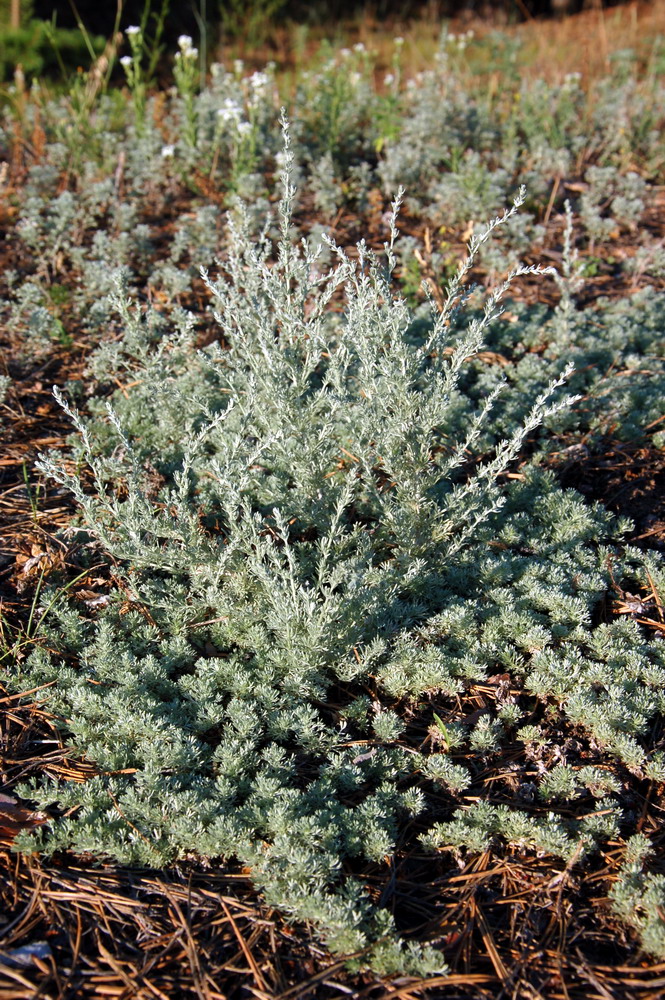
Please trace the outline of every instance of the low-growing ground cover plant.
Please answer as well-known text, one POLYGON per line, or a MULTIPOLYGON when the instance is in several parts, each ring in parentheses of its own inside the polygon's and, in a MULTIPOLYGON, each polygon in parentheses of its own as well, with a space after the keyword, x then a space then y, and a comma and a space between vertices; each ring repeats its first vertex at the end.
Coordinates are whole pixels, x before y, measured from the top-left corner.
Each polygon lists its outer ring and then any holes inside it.
POLYGON ((441 309, 417 324, 393 286, 395 218, 383 261, 361 242, 353 259, 328 239, 331 268, 317 270, 318 251, 292 244, 292 156, 286 143, 278 244, 252 241, 246 228, 233 226, 222 275, 204 278, 213 297, 222 340, 197 353, 187 328, 147 349, 142 318, 120 294, 116 304, 126 328, 126 361, 136 388, 107 403, 107 426, 100 435, 59 397, 82 434, 81 455, 93 473, 92 487, 48 457, 40 468, 74 493, 88 528, 117 562, 123 585, 93 618, 61 602, 45 629, 49 648, 36 648, 13 681, 22 688, 49 685, 43 698, 98 773, 84 784, 33 784, 18 791, 56 814, 47 825, 16 840, 20 849, 91 851, 126 863, 163 864, 192 853, 241 859, 271 905, 315 925, 329 949, 356 954, 378 973, 442 971, 445 963, 435 949, 400 942, 390 912, 372 904, 352 868, 357 861, 379 864, 393 856, 409 816, 417 817, 423 849, 483 850, 497 837, 573 861, 619 832, 618 783, 591 768, 543 770, 537 792, 553 804, 545 820, 488 800, 458 808, 502 740, 537 740, 540 714, 554 704, 582 738, 646 778, 662 781, 665 762, 643 739, 663 705, 665 657, 631 622, 594 622, 612 561, 623 578, 664 580, 659 561, 619 545, 624 528, 534 467, 510 487, 503 480, 533 430, 577 401, 557 394, 572 372, 569 366, 546 386, 483 462, 467 467, 503 387, 493 386, 482 405, 466 405, 466 434, 458 434, 461 371, 479 351, 513 281, 541 267, 516 268, 465 321, 463 280, 481 247, 515 214, 525 197, 473 239, 441 309), (508 678, 503 703, 466 726, 446 723, 464 687, 499 674, 508 678), (424 750, 423 733, 443 717, 440 736, 424 750), (455 760, 458 747, 470 747, 465 765, 455 760), (555 806, 567 797, 565 817, 555 806))
MULTIPOLYGON (((271 907, 313 929, 329 950, 378 975, 443 973, 448 963, 445 903, 434 894, 414 914, 403 900, 418 864, 443 873, 486 856, 560 859, 562 883, 627 841, 606 906, 653 957, 663 954, 662 883, 638 803, 663 785, 663 564, 658 552, 631 544, 633 526, 557 482, 555 457, 564 447, 601 454, 610 435, 635 447, 654 442, 663 417, 663 294, 627 268, 614 270, 629 295, 588 301, 583 284, 595 280, 585 263, 648 215, 661 136, 650 135, 643 91, 617 76, 594 106, 574 79, 521 98, 510 120, 455 78, 445 38, 436 68, 411 89, 400 79, 399 44, 387 93, 373 84, 368 52, 328 53, 323 69, 302 82, 286 147, 276 118, 274 74, 215 68, 211 84, 195 96, 193 42, 183 36, 175 91, 122 108, 111 92, 94 105, 85 157, 71 166, 78 119, 67 99, 25 98, 24 124, 43 145, 14 196, 16 269, 6 277, 5 317, 25 335, 26 354, 11 372, 85 341, 87 370, 60 382, 55 395, 77 431, 69 451, 42 455, 40 472, 76 501, 79 516, 58 538, 96 590, 48 585, 42 565, 26 637, 3 652, 13 699, 36 689, 40 713, 50 713, 70 754, 85 762, 85 781, 40 776, 11 786, 47 820, 15 838, 15 849, 59 858, 62 851, 132 866, 239 862, 271 907), (641 137, 618 149, 605 116, 618 95, 641 137), (424 154, 413 166, 403 222, 384 204, 414 148, 424 154), (535 263, 555 215, 558 273, 535 263), (532 145, 544 135, 562 151, 554 187, 543 179, 552 149, 532 145), (581 149, 580 110, 594 123, 588 148, 581 149), (458 228, 469 246, 462 262, 450 241, 458 228)), ((14 400, 15 381, 4 378, 6 400, 14 400)))

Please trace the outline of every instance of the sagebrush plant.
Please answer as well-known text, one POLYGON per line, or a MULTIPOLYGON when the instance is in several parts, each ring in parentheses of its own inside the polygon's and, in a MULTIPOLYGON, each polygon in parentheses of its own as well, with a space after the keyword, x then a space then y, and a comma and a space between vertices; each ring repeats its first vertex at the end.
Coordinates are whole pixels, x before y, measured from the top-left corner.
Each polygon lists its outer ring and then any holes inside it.
POLYGON ((15 667, 14 686, 38 687, 71 742, 99 771, 83 784, 34 781, 18 790, 50 814, 48 826, 16 839, 18 849, 52 852, 66 847, 131 864, 161 865, 182 857, 235 857, 248 867, 267 901, 294 919, 310 921, 332 952, 352 954, 379 973, 440 971, 445 965, 437 949, 400 940, 391 912, 372 903, 358 866, 385 866, 420 829, 423 849, 481 850, 496 839, 573 859, 618 832, 621 815, 614 784, 593 774, 543 780, 543 798, 556 800, 560 788, 578 788, 584 804, 534 819, 516 805, 464 804, 483 768, 540 706, 553 705, 589 741, 638 774, 655 777, 664 767, 647 740, 652 720, 665 706, 665 654, 630 621, 596 625, 593 611, 608 585, 610 559, 623 577, 665 582, 660 561, 619 545, 622 529, 607 512, 558 487, 551 475, 527 466, 520 480, 504 478, 537 426, 574 406, 575 397, 559 394, 571 371, 564 364, 489 454, 476 453, 504 386, 496 384, 477 408, 467 404, 463 433, 459 433, 463 374, 482 347, 514 281, 545 270, 538 265, 514 267, 478 308, 470 309, 465 281, 482 247, 517 213, 525 194, 470 241, 468 254, 427 322, 415 321, 394 285, 397 196, 383 258, 361 241, 352 257, 327 237, 331 266, 320 267, 321 249, 293 242, 293 160, 285 118, 277 241, 251 238, 235 212, 217 278, 203 272, 215 309, 220 339, 205 350, 195 350, 194 318, 183 315, 173 336, 154 336, 160 325, 131 304, 121 280, 113 299, 126 335, 101 362, 131 374, 130 384, 85 422, 56 389, 79 432, 78 458, 91 469, 86 483, 55 457, 44 456, 39 467, 76 497, 88 532, 114 557, 120 584, 107 606, 87 615, 58 601, 44 630, 49 642, 15 667), (523 693, 470 726, 442 722, 468 685, 507 670, 523 693), (439 735, 427 750, 408 724, 416 712, 429 724, 435 708, 439 735))

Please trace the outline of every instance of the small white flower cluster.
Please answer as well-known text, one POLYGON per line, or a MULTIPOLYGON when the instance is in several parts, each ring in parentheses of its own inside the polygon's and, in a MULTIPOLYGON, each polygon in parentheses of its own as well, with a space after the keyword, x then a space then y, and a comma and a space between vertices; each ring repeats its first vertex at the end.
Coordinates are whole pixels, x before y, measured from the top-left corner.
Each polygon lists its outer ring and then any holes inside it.
POLYGON ((191 36, 184 34, 179 36, 178 40, 178 44, 180 51, 178 54, 183 58, 188 59, 195 59, 198 55, 198 49, 193 46, 193 42, 191 36))
POLYGON ((238 102, 231 98, 226 98, 221 107, 217 110, 217 115, 223 124, 231 123, 238 123, 242 120, 243 114, 243 110, 238 102))
MULTIPOLYGON (((338 52, 338 56, 343 60, 349 59, 354 53, 361 56, 368 53, 366 47, 361 41, 353 45, 353 49, 346 47, 341 48, 338 52)), ((332 68, 336 65, 334 57, 329 63, 329 67, 332 68)))
POLYGON ((425 77, 423 73, 417 73, 415 76, 408 79, 405 84, 406 90, 412 93, 422 88, 425 82, 425 77))
POLYGON ((447 39, 448 43, 456 47, 458 51, 463 52, 469 42, 474 38, 474 31, 470 28, 469 30, 458 35, 452 33, 448 34, 447 39))
POLYGON ((237 101, 230 97, 225 99, 222 105, 217 112, 218 119, 223 126, 235 127, 237 134, 242 137, 250 134, 253 127, 250 121, 244 120, 244 116, 243 109, 237 101))
POLYGON ((246 81, 249 91, 247 100, 250 108, 256 108, 266 99, 269 93, 272 81, 270 75, 265 72, 254 72, 246 81))
POLYGON ((266 90, 269 86, 271 81, 270 77, 267 73, 258 71, 253 73, 251 77, 249 77, 249 84, 253 91, 257 92, 266 90))

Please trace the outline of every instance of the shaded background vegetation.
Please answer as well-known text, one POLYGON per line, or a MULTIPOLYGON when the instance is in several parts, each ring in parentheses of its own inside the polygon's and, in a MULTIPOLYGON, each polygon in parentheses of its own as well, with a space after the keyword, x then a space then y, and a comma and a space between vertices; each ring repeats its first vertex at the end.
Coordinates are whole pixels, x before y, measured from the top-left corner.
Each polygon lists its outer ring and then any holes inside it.
MULTIPOLYGON (((587 8, 602 9, 617 5, 618 0, 425 0, 249 0, 193 0, 177 4, 169 0, 120 0, 100 4, 97 0, 0 0, 0 81, 10 81, 18 65, 28 81, 36 77, 61 80, 80 69, 87 69, 93 59, 101 55, 116 29, 139 23, 153 42, 157 56, 173 50, 179 34, 190 34, 210 58, 217 45, 241 47, 245 56, 267 46, 261 57, 269 59, 284 51, 285 37, 291 36, 290 48, 296 31, 321 38, 350 26, 393 25, 399 32, 408 21, 484 21, 496 27, 540 19, 561 18, 587 8)), ((158 58, 160 70, 170 71, 158 58)))
MULTIPOLYGON (((220 24, 228 12, 237 16, 256 7, 276 19, 318 24, 343 18, 367 16, 402 19, 425 15, 432 17, 452 17, 464 10, 477 17, 490 17, 498 15, 517 22, 531 16, 542 17, 576 12, 586 7, 614 6, 611 0, 508 0, 400 0, 278 0, 192 0, 188 3, 168 4, 168 19, 173 29, 178 24, 195 26, 202 15, 213 25, 220 24)), ((79 0, 75 7, 89 30, 104 33, 113 28, 116 11, 115 3, 100 4, 97 0, 79 0)), ((64 27, 76 27, 76 17, 69 1, 54 3, 47 0, 33 0, 32 7, 35 18, 50 19, 56 12, 58 23, 64 27)), ((145 7, 144 0, 127 0, 123 5, 123 13, 128 22, 139 19, 145 7)), ((156 10, 162 7, 162 0, 153 0, 152 7, 156 10)), ((3 0, 0 9, 10 7, 12 0, 3 0)), ((29 6, 22 0, 24 8, 29 6)))
MULTIPOLYGON (((369 18, 402 20, 424 16, 432 19, 453 17, 465 14, 470 17, 514 23, 533 17, 549 17, 575 13, 585 8, 615 6, 618 0, 461 0, 315 0, 192 0, 186 3, 172 3, 168 0, 153 0, 149 6, 153 15, 165 15, 165 40, 171 39, 184 30, 195 34, 204 20, 210 30, 228 33, 241 30, 248 19, 259 16, 271 24, 294 23, 316 25, 326 25, 341 20, 369 18)), ((76 29, 79 17, 90 33, 108 36, 116 24, 117 8, 114 2, 100 3, 96 0, 79 0, 75 3, 65 0, 55 3, 44 0, 0 0, 0 23, 5 30, 19 11, 21 28, 32 19, 54 21, 60 29, 76 29)), ((122 5, 121 26, 138 22, 145 13, 146 0, 126 0, 122 5)))

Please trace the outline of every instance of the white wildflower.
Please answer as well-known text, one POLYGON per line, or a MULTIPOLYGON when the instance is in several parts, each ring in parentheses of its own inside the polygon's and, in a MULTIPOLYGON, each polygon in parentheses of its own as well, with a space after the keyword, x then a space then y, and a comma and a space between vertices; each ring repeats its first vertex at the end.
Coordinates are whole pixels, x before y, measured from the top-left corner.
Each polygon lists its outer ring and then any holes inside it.
POLYGON ((141 33, 141 27, 134 25, 130 25, 125 30, 125 34, 128 36, 137 35, 141 33))
POLYGON ((266 88, 270 82, 269 76, 263 72, 254 72, 249 79, 250 86, 255 90, 261 90, 266 88))
POLYGON ((175 151, 175 146, 171 144, 167 144, 162 147, 161 151, 161 155, 163 159, 173 158, 175 151))
POLYGON ((224 122, 239 121, 242 116, 242 110, 239 104, 231 98, 226 98, 221 107, 217 112, 218 117, 224 122))
POLYGON ((178 41, 178 45, 182 52, 189 52, 193 46, 193 42, 191 36, 184 34, 179 36, 178 41))
POLYGON ((132 65, 133 61, 132 57, 128 55, 120 57, 120 62, 123 67, 128 68, 132 65))

